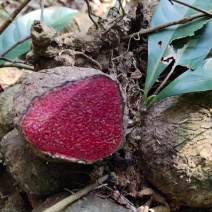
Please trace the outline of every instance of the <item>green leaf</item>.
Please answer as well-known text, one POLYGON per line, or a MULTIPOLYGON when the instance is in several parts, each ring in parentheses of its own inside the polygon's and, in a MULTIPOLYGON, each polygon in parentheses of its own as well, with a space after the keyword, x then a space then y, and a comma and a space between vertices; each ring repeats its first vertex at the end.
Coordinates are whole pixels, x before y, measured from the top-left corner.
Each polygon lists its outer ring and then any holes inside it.
MULTIPOLYGON (((159 76, 170 63, 171 59, 169 62, 165 63, 161 61, 163 57, 166 57, 169 52, 168 46, 173 40, 188 36, 193 36, 194 32, 202 28, 210 19, 206 17, 196 19, 185 24, 181 25, 175 25, 159 31, 155 33, 149 35, 148 40, 148 65, 146 81, 144 91, 148 92, 159 76)), ((154 27, 172 21, 183 18, 190 15, 198 12, 194 10, 176 3, 173 5, 167 0, 161 0, 153 16, 150 27, 154 27)), ((212 9, 212 0, 184 0, 182 1, 192 5, 203 9, 208 10, 212 9)))
MULTIPOLYGON (((39 20, 41 11, 40 9, 29 13, 23 16, 12 22, 2 34, 0 37, 0 55, 16 43, 24 38, 29 35, 30 35, 30 29, 32 24, 34 20, 39 20)), ((60 30, 72 20, 74 15, 77 11, 66 7, 50 7, 44 9, 44 20, 43 22, 47 25, 51 26, 57 30, 60 30)), ((31 40, 28 40, 18 46, 7 54, 5 56, 6 58, 13 59, 29 51, 30 49, 30 44, 31 40)), ((0 65, 4 63, 1 59, 0 64, 0 65)))
POLYGON ((9 17, 9 15, 5 10, 1 9, 0 10, 0 21, 3 20, 4 20, 9 17))
POLYGON ((177 42, 174 42, 173 46, 169 46, 169 55, 166 57, 173 57, 175 61, 174 67, 175 65, 175 67, 179 65, 182 66, 186 67, 189 69, 194 69, 203 61, 210 51, 212 47, 212 20, 210 20, 207 24, 200 29, 200 30, 196 31, 194 36, 188 37, 181 39, 175 41, 177 42), (185 45, 181 48, 179 48, 179 44, 181 44, 182 40, 186 40, 186 41, 185 45))
POLYGON ((186 93, 195 92, 201 91, 212 90, 212 58, 209 58, 201 63, 194 71, 190 70, 188 70, 182 74, 177 78, 173 81, 166 87, 155 97, 154 102, 161 100, 170 96, 178 95, 186 93))

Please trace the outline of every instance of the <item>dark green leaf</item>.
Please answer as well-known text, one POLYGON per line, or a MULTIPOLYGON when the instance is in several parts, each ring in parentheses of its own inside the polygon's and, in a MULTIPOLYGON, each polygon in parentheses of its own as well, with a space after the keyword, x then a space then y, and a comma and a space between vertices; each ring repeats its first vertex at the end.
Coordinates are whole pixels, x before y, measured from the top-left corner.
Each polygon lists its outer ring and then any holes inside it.
POLYGON ((195 92, 201 91, 212 90, 212 58, 211 58, 202 62, 194 71, 190 70, 188 70, 173 81, 167 86, 158 94, 154 100, 154 102, 161 100, 170 96, 178 95, 186 93, 195 92))
MULTIPOLYGON (((163 57, 166 57, 169 52, 168 46, 173 40, 188 36, 193 36, 194 32, 202 28, 210 19, 206 18, 200 18, 187 23, 188 24, 178 25, 172 26, 165 29, 149 35, 148 42, 148 67, 146 80, 145 85, 145 91, 148 92, 159 76, 169 64, 171 60, 169 62, 165 63, 161 61, 163 57)), ((172 21, 179 19, 198 12, 185 6, 180 5, 175 3, 173 5, 167 0, 161 0, 156 11, 153 16, 151 23, 151 27, 153 27, 172 21)), ((185 2, 192 5, 203 9, 208 10, 212 9, 212 0, 182 0, 185 2)))
POLYGON ((186 43, 182 48, 178 48, 178 43, 185 39, 176 40, 175 44, 173 44, 173 48, 171 45, 169 48, 169 52, 170 50, 168 57, 173 57, 175 61, 174 67, 175 65, 175 67, 179 65, 182 66, 186 67, 189 69, 194 69, 203 61, 210 51, 212 47, 212 20, 210 20, 205 26, 196 32, 194 36, 188 37, 187 36, 186 43))

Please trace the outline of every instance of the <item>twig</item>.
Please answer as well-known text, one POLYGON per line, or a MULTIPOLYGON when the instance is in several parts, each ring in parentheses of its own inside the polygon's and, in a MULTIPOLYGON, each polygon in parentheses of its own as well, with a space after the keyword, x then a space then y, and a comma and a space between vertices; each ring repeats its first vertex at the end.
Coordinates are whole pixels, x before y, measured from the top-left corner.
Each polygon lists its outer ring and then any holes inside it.
POLYGON ((7 62, 2 65, 0 65, 0 67, 16 67, 21 69, 25 69, 35 71, 33 67, 34 66, 27 65, 23 63, 21 63, 15 62, 15 64, 12 60, 12 62, 7 62))
POLYGON ((114 21, 116 22, 112 25, 104 32, 101 34, 103 35, 107 34, 109 30, 110 30, 115 26, 116 26, 118 22, 120 22, 123 18, 125 14, 125 12, 123 6, 121 2, 121 0, 118 0, 120 6, 122 11, 122 14, 119 16, 114 20, 113 19, 113 23, 114 21))
POLYGON ((96 27, 97 30, 99 27, 97 23, 96 23, 92 17, 91 12, 91 8, 89 3, 88 0, 85 0, 86 4, 87 4, 88 12, 89 17, 96 27))
POLYGON ((13 60, 3 57, 0 56, 0 60, 6 61, 7 62, 1 65, 0 66, 1 67, 14 67, 26 69, 30 70, 34 70, 35 69, 31 66, 26 64, 20 60, 13 60))
POLYGON ((24 0, 19 6, 19 7, 15 9, 15 11, 11 14, 9 18, 4 21, 6 22, 2 22, 4 23, 0 26, 0 36, 2 33, 15 18, 20 12, 30 1, 31 0, 24 0))
POLYGON ((97 180, 97 182, 90 185, 70 196, 57 203, 51 207, 45 210, 44 212, 57 212, 61 210, 68 205, 73 202, 79 199, 87 194, 100 184, 107 180, 109 176, 110 175, 106 175, 101 178, 97 180))
POLYGON ((180 19, 170 22, 151 28, 145 29, 141 29, 139 32, 133 33, 129 35, 122 38, 121 41, 123 41, 129 39, 131 37, 137 36, 139 34, 140 36, 146 34, 150 34, 161 29, 163 29, 170 26, 180 24, 184 24, 188 22, 198 18, 203 17, 206 15, 202 13, 199 13, 197 14, 185 17, 181 19, 180 19))
POLYGON ((125 15, 125 11, 122 4, 121 0, 118 0, 122 13, 122 17, 123 16, 125 15))
POLYGON ((20 44, 31 38, 31 36, 29 35, 24 38, 20 40, 8 49, 0 55, 2 58, 4 56, 13 49, 20 44))
POLYGON ((75 55, 82 55, 83 56, 95 64, 101 69, 99 70, 102 70, 102 66, 95 60, 90 57, 84 53, 79 51, 76 51, 68 49, 66 49, 62 50, 59 54, 60 55, 64 53, 66 53, 72 56, 75 55))
POLYGON ((186 3, 178 0, 169 0, 171 3, 174 2, 184 5, 197 11, 204 13, 206 15, 211 17, 212 15, 212 13, 208 12, 209 11, 203 10, 201 9, 186 3))
POLYGON ((120 57, 121 57, 129 51, 131 39, 131 37, 128 42, 127 50, 120 55, 116 57, 111 59, 112 61, 119 58, 120 57))
POLYGON ((44 1, 42 0, 40 0, 41 14, 40 21, 43 22, 44 16, 44 1))
POLYGON ((90 57, 84 53, 79 51, 75 51, 73 52, 77 55, 82 55, 98 66, 100 69, 101 70, 102 70, 102 66, 95 60, 90 57))
POLYGON ((7 62, 11 62, 13 61, 7 58, 3 57, 0 56, 0 60, 7 61, 7 62))
POLYGON ((170 72, 169 73, 160 85, 157 89, 153 94, 153 95, 157 95, 158 93, 167 81, 174 71, 176 66, 174 64, 170 72))
POLYGON ((2 199, 10 197, 8 196, 10 195, 3 195, 1 191, 0 193, 0 198, 2 199))

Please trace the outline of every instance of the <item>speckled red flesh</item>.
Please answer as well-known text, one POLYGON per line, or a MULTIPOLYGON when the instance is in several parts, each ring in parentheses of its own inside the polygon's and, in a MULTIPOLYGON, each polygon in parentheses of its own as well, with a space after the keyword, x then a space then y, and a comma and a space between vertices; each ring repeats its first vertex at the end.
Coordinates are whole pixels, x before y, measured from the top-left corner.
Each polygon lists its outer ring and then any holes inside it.
POLYGON ((123 101, 117 83, 108 77, 103 75, 99 76, 93 76, 74 82, 69 82, 63 86, 50 91, 41 97, 35 99, 22 119, 21 124, 23 133, 28 141, 34 145, 38 149, 48 154, 73 161, 79 160, 82 161, 95 161, 108 156, 117 150, 122 142, 123 132, 122 116, 123 116, 123 101))

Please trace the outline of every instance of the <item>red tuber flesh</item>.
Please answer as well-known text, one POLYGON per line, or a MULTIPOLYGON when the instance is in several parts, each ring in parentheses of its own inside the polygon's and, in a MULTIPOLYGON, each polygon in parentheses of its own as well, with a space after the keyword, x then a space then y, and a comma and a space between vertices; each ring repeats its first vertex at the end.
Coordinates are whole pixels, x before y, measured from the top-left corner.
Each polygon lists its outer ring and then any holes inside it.
MULTIPOLYGON (((22 132, 26 139, 37 149, 43 153, 56 158, 63 159, 75 162, 90 163, 109 156, 119 148, 122 142, 124 135, 123 116, 124 106, 122 94, 120 89, 118 83, 107 75, 100 72, 96 73, 95 71, 87 77, 85 76, 73 81, 66 81, 62 85, 49 89, 42 95, 38 97, 34 97, 22 116, 19 123, 22 132)), ((32 84, 26 81, 24 86, 26 90, 32 84)), ((25 98, 23 94, 16 99, 25 98)), ((33 82, 37 84, 38 82, 33 82)))

